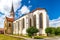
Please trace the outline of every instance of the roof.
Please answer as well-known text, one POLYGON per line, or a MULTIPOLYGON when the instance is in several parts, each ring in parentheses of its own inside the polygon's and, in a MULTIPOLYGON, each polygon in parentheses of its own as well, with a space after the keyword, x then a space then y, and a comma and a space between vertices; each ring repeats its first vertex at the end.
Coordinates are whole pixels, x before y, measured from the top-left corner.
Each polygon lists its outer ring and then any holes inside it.
POLYGON ((14 12, 13 3, 12 4, 11 11, 9 12, 14 12))
POLYGON ((35 9, 31 12, 29 13, 32 13, 37 10, 44 10, 44 8, 37 8, 35 9))
POLYGON ((0 31, 4 31, 4 28, 0 28, 0 31))
MULTIPOLYGON (((31 13, 35 12, 37 10, 45 10, 45 8, 37 8, 31 12, 27 13, 28 14, 23 14, 20 18, 31 13)), ((15 21, 16 21, 16 20, 15 19, 15 21)))
POLYGON ((14 18, 10 18, 6 17, 7 21, 13 22, 14 20, 14 18))
MULTIPOLYGON (((20 18, 31 13, 35 12, 37 10, 45 10, 45 8, 37 8, 33 10, 33 11, 26 14, 24 14, 21 16, 20 17, 20 18)), ((17 20, 16 18, 15 22, 17 20)))
POLYGON ((14 11, 13 2, 12 5, 10 12, 10 16, 13 16, 14 18, 14 11))

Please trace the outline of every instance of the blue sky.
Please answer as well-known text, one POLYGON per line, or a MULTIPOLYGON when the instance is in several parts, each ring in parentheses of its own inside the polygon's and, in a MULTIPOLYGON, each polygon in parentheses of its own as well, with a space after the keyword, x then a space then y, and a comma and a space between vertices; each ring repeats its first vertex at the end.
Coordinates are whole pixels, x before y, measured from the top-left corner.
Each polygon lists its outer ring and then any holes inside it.
POLYGON ((30 11, 34 10, 36 8, 45 8, 46 9, 48 13, 46 14, 48 14, 50 19, 55 19, 59 17, 60 15, 60 0, 30 0, 32 2, 28 3, 29 0, 27 2, 26 0, 22 0, 22 4, 27 6, 31 5, 32 7, 31 6, 30 11))
POLYGON ((49 24, 50 26, 60 26, 60 0, 0 0, 0 5, 1 7, 0 7, 0 18, 1 20, 0 20, 0 27, 3 27, 4 26, 3 23, 4 23, 5 16, 8 16, 10 13, 9 13, 11 9, 11 6, 13 1, 13 5, 14 5, 15 17, 17 20, 23 14, 31 12, 33 10, 37 8, 45 8, 47 10, 47 13, 49 15, 49 24), (7 2, 7 1, 9 1, 7 2), (7 4, 8 3, 8 4, 7 4))

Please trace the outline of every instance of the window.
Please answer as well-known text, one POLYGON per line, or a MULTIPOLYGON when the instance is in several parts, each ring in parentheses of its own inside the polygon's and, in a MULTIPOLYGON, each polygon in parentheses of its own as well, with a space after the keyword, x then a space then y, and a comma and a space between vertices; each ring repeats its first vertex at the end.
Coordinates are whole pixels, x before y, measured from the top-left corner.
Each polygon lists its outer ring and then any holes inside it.
POLYGON ((43 15, 44 14, 40 13, 39 18, 39 25, 40 23, 39 27, 42 28, 43 28, 43 15))
POLYGON ((36 15, 34 15, 33 18, 34 23, 34 27, 36 27, 36 15))
POLYGON ((9 27, 11 27, 11 23, 9 23, 9 27))
POLYGON ((20 26, 19 28, 20 24, 19 26, 19 20, 18 22, 18 33, 19 35, 20 26))
POLYGON ((30 24, 29 22, 31 28, 32 25, 31 24, 31 17, 30 19, 30 24))
POLYGON ((24 25, 25 22, 23 17, 22 22, 23 27, 22 27, 24 30, 25 23, 24 25))

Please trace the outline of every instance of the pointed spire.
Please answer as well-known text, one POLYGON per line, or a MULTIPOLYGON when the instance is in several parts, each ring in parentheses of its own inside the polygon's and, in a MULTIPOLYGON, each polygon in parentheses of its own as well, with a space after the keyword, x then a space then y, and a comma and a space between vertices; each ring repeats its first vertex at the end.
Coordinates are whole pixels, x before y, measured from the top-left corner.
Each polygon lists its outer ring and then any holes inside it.
POLYGON ((12 4, 11 11, 9 12, 14 12, 13 3, 12 4))
POLYGON ((14 12, 13 1, 12 4, 12 8, 11 6, 10 16, 14 17, 14 12))

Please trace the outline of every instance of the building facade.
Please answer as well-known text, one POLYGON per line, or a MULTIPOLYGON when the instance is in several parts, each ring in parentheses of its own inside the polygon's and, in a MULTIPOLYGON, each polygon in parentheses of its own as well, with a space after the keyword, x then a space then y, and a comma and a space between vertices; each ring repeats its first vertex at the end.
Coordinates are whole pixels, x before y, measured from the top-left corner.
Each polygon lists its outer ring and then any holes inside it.
POLYGON ((4 26, 4 34, 13 34, 13 25, 14 17, 14 13, 13 4, 12 6, 9 17, 5 17, 4 26))
POLYGON ((13 22, 13 34, 21 34, 26 35, 27 34, 26 30, 27 28, 32 26, 37 28, 39 31, 37 34, 38 35, 46 35, 45 31, 46 27, 50 26, 49 25, 49 18, 45 9, 41 8, 38 8, 33 11, 29 13, 28 13, 25 15, 21 17, 13 22))

